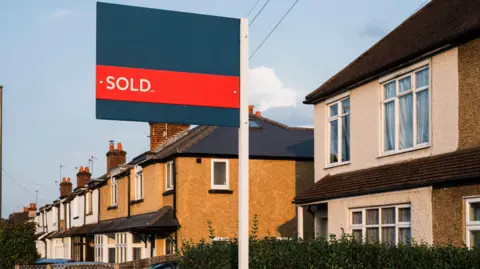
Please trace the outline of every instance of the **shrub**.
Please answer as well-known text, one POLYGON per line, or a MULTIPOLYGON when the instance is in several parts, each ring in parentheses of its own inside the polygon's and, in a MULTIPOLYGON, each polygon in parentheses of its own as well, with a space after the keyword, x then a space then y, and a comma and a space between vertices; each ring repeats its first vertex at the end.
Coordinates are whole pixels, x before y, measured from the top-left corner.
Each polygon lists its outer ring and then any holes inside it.
POLYGON ((26 222, 4 222, 0 221, 0 268, 5 269, 13 268, 17 264, 33 264, 39 257, 36 247, 35 240, 35 227, 34 223, 26 222))
MULTIPOLYGON (((294 268, 307 269, 320 268, 337 269, 375 269, 380 268, 417 269, 438 268, 447 269, 480 268, 480 249, 457 248, 450 246, 432 246, 412 242, 411 244, 394 246, 380 243, 372 244, 364 244, 354 240, 351 236, 345 235, 338 239, 333 236, 328 240, 324 238, 312 240, 287 239, 283 240, 272 237, 257 239, 256 236, 250 236, 250 259, 249 263, 251 269, 290 269, 294 268)), ((234 269, 238 268, 237 257, 237 238, 226 241, 203 240, 198 243, 184 242, 181 252, 181 260, 182 268, 193 269, 234 269)), ((210 238, 213 238, 213 229, 211 233, 210 238)))

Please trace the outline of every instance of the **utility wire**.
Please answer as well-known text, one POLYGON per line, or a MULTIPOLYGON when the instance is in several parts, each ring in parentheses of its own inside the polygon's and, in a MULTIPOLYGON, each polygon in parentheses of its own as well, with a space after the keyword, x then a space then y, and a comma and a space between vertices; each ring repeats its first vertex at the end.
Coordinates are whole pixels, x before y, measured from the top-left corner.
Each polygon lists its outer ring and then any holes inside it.
POLYGON ((18 186, 27 192, 31 194, 34 194, 29 190, 24 187, 24 186, 19 183, 8 173, 7 172, 6 170, 2 168, 2 170, 8 178, 18 186))
POLYGON ((270 1, 271 0, 267 0, 265 4, 264 4, 260 10, 253 19, 250 23, 249 26, 251 26, 259 15, 260 15, 263 10, 270 1))
POLYGON ((247 15, 247 18, 249 16, 251 12, 252 12, 259 2, 261 0, 257 0, 256 2, 250 10, 247 15))
POLYGON ((251 59, 262 46, 271 35, 281 23, 284 19, 290 12, 295 6, 299 1, 300 0, 296 0, 294 3, 288 10, 280 20, 275 26, 272 30, 260 44, 254 51, 250 57, 249 56, 249 60, 251 59))

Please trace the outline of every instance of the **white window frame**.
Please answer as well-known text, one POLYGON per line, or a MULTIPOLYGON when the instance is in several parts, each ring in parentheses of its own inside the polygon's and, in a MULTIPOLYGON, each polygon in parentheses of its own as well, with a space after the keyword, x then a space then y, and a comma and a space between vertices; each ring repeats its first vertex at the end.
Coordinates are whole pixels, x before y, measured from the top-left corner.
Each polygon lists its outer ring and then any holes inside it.
POLYGON ((86 204, 86 208, 85 210, 86 214, 92 214, 93 212, 93 192, 89 191, 85 193, 86 204))
POLYGON ((139 200, 144 198, 144 186, 143 169, 141 166, 137 165, 135 167, 135 200, 139 200))
POLYGON ((168 161, 170 162, 165 163, 165 187, 166 191, 172 190, 174 189, 173 174, 173 161, 168 161), (170 173, 168 173, 169 171, 168 167, 170 166, 170 173))
POLYGON ((380 85, 381 99, 381 153, 380 155, 382 156, 400 153, 428 147, 430 146, 432 138, 431 110, 432 104, 431 100, 432 92, 432 83, 431 68, 429 64, 427 64, 420 67, 401 74, 394 78, 381 83, 380 85), (400 149, 400 97, 410 94, 410 92, 413 96, 413 146, 409 148, 400 149), (428 103, 429 115, 428 119, 429 133, 429 140, 430 141, 418 144, 417 141, 417 111, 416 102, 418 93, 425 90, 429 90, 428 103), (385 145, 385 129, 386 125, 385 112, 385 104, 394 101, 395 119, 395 146, 393 150, 386 150, 385 145), (416 88, 416 73, 424 70, 429 69, 429 85, 418 88, 416 88), (385 99, 385 90, 384 86, 395 81, 396 87, 396 91, 395 96, 387 99, 385 99), (411 78, 411 89, 407 91, 400 93, 399 81, 410 76, 411 78))
POLYGON ((230 189, 229 175, 229 160, 227 159, 212 159, 211 162, 211 189, 224 190, 228 190, 230 189), (226 184, 224 185, 216 185, 214 181, 214 164, 216 163, 225 163, 226 165, 226 184))
POLYGON ((104 262, 104 255, 103 257, 104 251, 104 243, 106 239, 105 240, 104 235, 95 235, 94 240, 94 256, 95 262, 104 262))
POLYGON ((132 232, 131 237, 132 235, 132 243, 131 247, 132 251, 132 261, 134 257, 134 253, 133 249, 136 248, 140 248, 140 259, 146 258, 145 257, 145 251, 144 242, 142 241, 139 243, 134 243, 134 236, 135 236, 132 232))
POLYGON ((115 177, 111 177, 111 206, 117 206, 118 202, 118 183, 116 178, 115 177))
MULTIPOLYGON (((351 114, 351 100, 349 94, 327 104, 327 110, 327 141, 327 147, 326 159, 327 167, 333 167, 347 164, 351 163, 351 145, 350 148, 350 160, 346 161, 342 161, 342 155, 343 151, 342 144, 342 125, 343 117, 351 114), (330 122, 337 120, 337 124, 338 132, 337 131, 338 151, 337 156, 338 162, 330 162, 331 140, 331 127, 330 122), (350 111, 346 113, 343 112, 342 101, 346 100, 350 98, 350 111), (337 116, 330 116, 330 109, 333 105, 337 105, 337 116)), ((350 131, 350 144, 351 142, 351 129, 350 131)), ((351 122, 351 116, 350 118, 350 124, 351 122)), ((348 127, 351 128, 351 126, 348 127)))
POLYGON ((473 203, 479 203, 480 201, 480 197, 475 197, 477 198, 469 198, 465 199, 465 209, 466 237, 466 245, 469 249, 470 248, 474 247, 470 245, 470 232, 475 231, 480 231, 480 221, 471 221, 470 218, 470 204, 473 203))
POLYGON ((398 245, 399 242, 398 237, 399 233, 399 229, 404 228, 410 228, 410 234, 412 238, 412 221, 413 213, 412 208, 410 204, 402 204, 398 205, 393 205, 377 206, 361 208, 350 209, 349 215, 350 219, 349 221, 350 225, 350 232, 353 236, 353 230, 362 230, 362 240, 366 239, 366 232, 367 228, 378 228, 379 238, 379 242, 382 242, 382 232, 381 228, 395 227, 395 245, 398 245), (395 224, 382 224, 382 209, 387 208, 391 208, 395 208, 395 224), (379 223, 367 225, 366 222, 366 211, 373 209, 378 209, 378 217, 379 223), (410 208, 410 222, 399 222, 399 210, 404 208, 410 208), (362 224, 353 224, 353 213, 362 212, 362 224))
POLYGON ((127 251, 128 247, 127 240, 127 233, 116 233, 115 236, 115 257, 116 263, 122 263, 127 261, 127 251))
POLYGON ((164 255, 172 255, 176 254, 176 250, 175 241, 171 238, 168 237, 164 239, 164 255), (167 240, 171 240, 173 244, 172 254, 171 252, 171 254, 167 254, 167 240))

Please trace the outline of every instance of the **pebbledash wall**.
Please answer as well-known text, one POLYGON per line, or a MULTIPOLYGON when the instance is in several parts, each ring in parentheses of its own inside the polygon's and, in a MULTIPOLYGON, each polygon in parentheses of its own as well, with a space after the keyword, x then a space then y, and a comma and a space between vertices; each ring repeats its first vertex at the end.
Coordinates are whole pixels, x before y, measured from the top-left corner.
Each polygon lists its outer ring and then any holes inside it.
POLYGON ((388 77, 416 67, 421 67, 430 64, 430 101, 431 107, 430 124, 431 128, 430 139, 430 147, 385 157, 381 155, 381 136, 382 120, 381 115, 382 87, 379 81, 386 78, 378 79, 342 94, 333 97, 321 103, 315 105, 314 110, 315 142, 315 181, 319 180, 328 174, 334 174, 353 171, 386 164, 455 151, 458 147, 459 135, 459 121, 458 48, 453 48, 420 62, 388 75, 388 77), (351 112, 350 116, 351 142, 351 164, 327 168, 327 134, 328 130, 327 105, 344 96, 350 96, 351 112))
MULTIPOLYGON (((195 158, 182 157, 177 159, 177 216, 182 226, 178 233, 179 240, 191 240, 196 241, 209 236, 207 221, 212 221, 212 226, 217 237, 234 237, 237 232, 238 210, 238 159, 228 159, 229 185, 232 194, 209 193, 211 186, 211 158, 201 158, 201 164, 197 163, 195 158)), ((295 236, 297 231, 296 212, 296 206, 291 202, 295 194, 297 185, 309 185, 302 182, 303 181, 312 183, 313 167, 313 161, 273 160, 250 160, 250 228, 253 224, 253 216, 257 215, 259 223, 258 237, 268 235, 280 237, 295 236)), ((306 215, 307 223, 312 223, 311 215, 306 215)), ((305 233, 313 233, 312 228, 305 233)))
POLYGON ((369 207, 372 206, 379 206, 405 204, 411 204, 411 234, 416 242, 423 242, 433 244, 432 227, 432 187, 426 187, 409 190, 391 192, 360 196, 348 198, 338 199, 328 201, 328 232, 341 237, 342 232, 350 233, 350 209, 369 207))

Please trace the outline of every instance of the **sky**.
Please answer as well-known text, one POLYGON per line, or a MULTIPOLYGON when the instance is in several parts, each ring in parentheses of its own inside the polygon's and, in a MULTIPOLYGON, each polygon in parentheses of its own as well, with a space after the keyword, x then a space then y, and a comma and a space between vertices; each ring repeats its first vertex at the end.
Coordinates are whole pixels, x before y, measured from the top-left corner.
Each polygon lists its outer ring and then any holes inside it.
MULTIPOLYGON (((39 207, 58 198, 60 175, 71 178, 75 183, 78 167, 88 165, 88 160, 94 155, 93 177, 105 173, 108 140, 120 141, 127 152, 127 161, 149 149, 149 128, 147 123, 95 120, 95 50, 96 0, 23 0, 1 0, 0 5, 0 84, 4 85, 3 98, 3 218, 38 199, 39 207)), ((249 62, 249 102, 265 116, 292 126, 313 126, 313 106, 301 104, 306 95, 315 89, 378 41, 416 11, 426 0, 339 0, 335 1, 313 0, 300 0, 280 25, 249 62)), ((248 17, 252 20, 267 0, 260 0, 252 12, 248 14, 258 0, 128 0, 112 1, 105 2, 237 18, 248 17)), ((296 0, 271 0, 249 28, 250 53, 254 51, 290 7, 296 0)))

